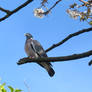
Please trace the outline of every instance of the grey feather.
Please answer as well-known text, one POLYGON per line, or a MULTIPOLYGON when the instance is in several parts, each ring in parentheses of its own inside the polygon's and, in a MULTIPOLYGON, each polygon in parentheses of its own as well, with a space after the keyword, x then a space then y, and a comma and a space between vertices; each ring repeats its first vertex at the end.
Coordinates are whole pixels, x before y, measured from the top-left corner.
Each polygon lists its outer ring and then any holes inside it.
POLYGON ((38 54, 42 57, 47 57, 47 55, 44 50, 40 43, 36 40, 33 40, 33 44, 35 49, 37 53, 40 53, 38 54))

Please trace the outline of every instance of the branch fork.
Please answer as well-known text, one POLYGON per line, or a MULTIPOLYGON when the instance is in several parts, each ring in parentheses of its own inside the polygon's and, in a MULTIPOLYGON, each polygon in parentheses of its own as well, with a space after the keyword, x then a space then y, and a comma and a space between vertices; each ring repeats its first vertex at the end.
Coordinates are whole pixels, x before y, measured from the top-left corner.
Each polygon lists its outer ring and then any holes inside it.
MULTIPOLYGON (((54 57, 50 57, 36 58, 31 58, 31 59, 28 57, 20 59, 17 63, 19 65, 27 63, 36 62, 44 62, 42 61, 47 62, 60 62, 74 60, 83 58, 87 57, 92 56, 92 50, 78 54, 75 54, 66 56, 54 57)), ((61 45, 70 39, 75 36, 77 36, 83 33, 92 31, 92 26, 91 28, 85 29, 79 31, 69 35, 64 39, 58 43, 56 44, 54 44, 46 50, 44 51, 47 52, 61 45)), ((90 66, 92 63, 92 59, 89 63, 90 66)))

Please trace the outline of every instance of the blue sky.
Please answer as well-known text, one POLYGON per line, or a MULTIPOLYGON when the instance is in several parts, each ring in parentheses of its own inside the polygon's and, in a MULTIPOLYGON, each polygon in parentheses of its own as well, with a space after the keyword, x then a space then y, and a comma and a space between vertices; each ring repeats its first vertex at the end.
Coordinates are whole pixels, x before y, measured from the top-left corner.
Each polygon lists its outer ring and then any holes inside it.
MULTIPOLYGON (((52 10, 51 14, 47 15, 45 18, 41 19, 34 17, 33 12, 34 8, 36 8, 40 6, 39 0, 37 2, 35 1, 30 4, 15 14, 0 23, 0 77, 2 78, 2 82, 6 82, 8 84, 6 85, 11 85, 15 88, 19 88, 23 90, 25 91, 23 92, 29 92, 24 84, 24 80, 26 82, 30 88, 31 92, 91 92, 92 90, 91 83, 92 85, 92 79, 91 81, 92 73, 92 67, 88 67, 88 63, 92 58, 92 56, 91 56, 87 58, 76 60, 66 62, 62 62, 52 63, 55 71, 56 72, 54 77, 50 78, 47 72, 42 68, 38 65, 34 63, 26 64, 19 66, 15 63, 21 58, 26 57, 25 51, 24 50, 25 38, 24 33, 31 33, 34 37, 34 39, 36 39, 41 43, 44 48, 45 49, 46 49, 51 46, 51 45, 60 41, 70 34, 82 29, 90 27, 86 22, 81 22, 78 20, 74 20, 69 17, 66 12, 66 8, 67 9, 69 4, 73 2, 71 1, 66 0, 62 2, 61 2, 52 10)), ((90 32, 85 34, 85 33, 71 39, 65 43, 61 46, 58 47, 47 53, 49 57, 60 56, 70 55, 71 54, 84 52, 92 49, 91 39, 92 37, 92 32, 90 32)), ((22 3, 27 0, 19 0, 21 1, 13 0, 14 1, 9 0, 5 1, 6 0, 0 0, 0 5, 5 8, 8 9, 12 10, 22 3)), ((4 14, 0 12, 0 18, 4 14)), ((52 4, 51 2, 49 6, 52 4)))

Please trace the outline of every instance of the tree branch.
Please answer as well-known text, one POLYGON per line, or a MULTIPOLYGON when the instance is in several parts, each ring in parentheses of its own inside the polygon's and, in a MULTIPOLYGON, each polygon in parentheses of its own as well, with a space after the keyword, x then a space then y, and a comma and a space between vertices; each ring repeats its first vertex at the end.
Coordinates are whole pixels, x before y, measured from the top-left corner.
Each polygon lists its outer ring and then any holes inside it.
POLYGON ((0 6, 0 10, 6 13, 6 14, 10 14, 11 11, 5 9, 1 7, 0 6))
POLYGON ((83 53, 70 55, 68 56, 54 57, 49 57, 45 58, 47 57, 41 58, 31 58, 31 59, 27 57, 28 58, 23 58, 18 61, 17 64, 19 65, 27 63, 36 62, 44 62, 42 61, 47 62, 61 62, 66 61, 79 59, 87 57, 92 55, 92 50, 88 51, 83 53))
POLYGON ((0 7, 0 10, 6 13, 7 13, 4 17, 0 18, 0 22, 11 16, 11 15, 15 13, 21 9, 26 6, 31 2, 34 0, 27 0, 27 1, 12 11, 7 10, 0 7))
MULTIPOLYGON (((38 62, 43 62, 41 61, 48 62, 54 62, 59 61, 57 62, 66 61, 78 59, 84 58, 92 55, 92 50, 79 54, 75 54, 66 56, 54 57, 49 57, 45 58, 47 57, 39 58, 28 58, 28 57, 20 59, 17 64, 20 65, 25 63, 38 62)), ((71 34, 64 39, 58 43, 53 45, 49 48, 45 51, 47 52, 53 49, 58 46, 59 46, 67 41, 71 38, 80 34, 87 32, 92 31, 92 27, 90 28, 81 30, 72 34, 71 34)), ((92 63, 92 61, 90 61, 89 64, 90 66, 92 63)))
POLYGON ((63 0, 58 0, 50 9, 43 13, 46 15, 57 5, 60 1, 61 1, 63 0))
POLYGON ((44 51, 47 52, 61 45, 70 39, 75 36, 77 36, 83 33, 87 32, 92 31, 92 26, 91 28, 85 29, 79 31, 69 35, 61 41, 55 44, 54 44, 46 50, 44 51))

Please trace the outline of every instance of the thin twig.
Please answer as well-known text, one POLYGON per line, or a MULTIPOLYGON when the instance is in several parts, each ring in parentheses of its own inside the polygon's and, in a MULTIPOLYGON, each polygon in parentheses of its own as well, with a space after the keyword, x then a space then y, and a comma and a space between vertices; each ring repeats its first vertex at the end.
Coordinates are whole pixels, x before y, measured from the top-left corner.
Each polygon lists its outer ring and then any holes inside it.
POLYGON ((59 0, 56 2, 55 3, 50 9, 43 13, 46 15, 57 5, 60 1, 61 1, 63 0, 59 0))
POLYGON ((31 92, 29 85, 27 84, 25 80, 24 79, 24 83, 28 91, 29 92, 31 92))
POLYGON ((75 36, 77 36, 83 33, 87 32, 92 31, 92 27, 90 28, 84 29, 74 33, 69 35, 61 41, 55 44, 54 44, 46 50, 44 51, 47 52, 61 45, 70 39, 75 36))

